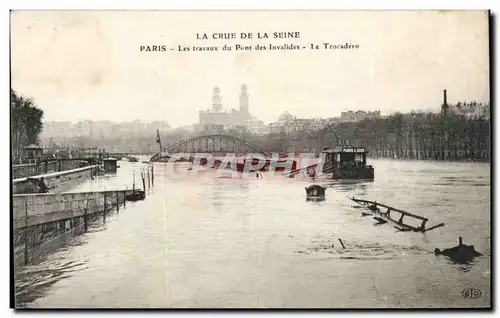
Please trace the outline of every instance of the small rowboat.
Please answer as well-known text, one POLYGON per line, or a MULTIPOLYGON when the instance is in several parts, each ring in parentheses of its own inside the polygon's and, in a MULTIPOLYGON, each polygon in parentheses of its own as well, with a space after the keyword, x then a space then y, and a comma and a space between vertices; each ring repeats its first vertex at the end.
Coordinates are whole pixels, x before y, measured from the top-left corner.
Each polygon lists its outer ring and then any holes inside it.
POLYGON ((324 187, 314 184, 310 186, 305 188, 306 192, 306 196, 308 201, 320 201, 325 200, 325 192, 326 188, 324 188, 324 187))
POLYGON ((129 201, 133 201, 133 202, 146 199, 145 198, 145 191, 141 190, 134 190, 132 193, 128 194, 125 196, 125 200, 129 201))
POLYGON ((133 173, 133 185, 132 192, 129 194, 125 195, 125 200, 128 201, 133 201, 133 202, 146 199, 145 198, 145 190, 144 177, 143 180, 144 190, 140 190, 135 188, 135 170, 133 173))

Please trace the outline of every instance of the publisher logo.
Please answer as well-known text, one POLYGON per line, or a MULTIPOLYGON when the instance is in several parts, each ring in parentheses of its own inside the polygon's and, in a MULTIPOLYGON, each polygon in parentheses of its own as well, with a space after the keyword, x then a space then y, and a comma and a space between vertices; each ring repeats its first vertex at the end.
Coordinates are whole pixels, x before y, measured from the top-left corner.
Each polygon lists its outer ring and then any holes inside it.
POLYGON ((473 299, 477 299, 481 297, 482 296, 482 292, 480 289, 474 288, 466 288, 462 290, 462 295, 464 298, 473 299))

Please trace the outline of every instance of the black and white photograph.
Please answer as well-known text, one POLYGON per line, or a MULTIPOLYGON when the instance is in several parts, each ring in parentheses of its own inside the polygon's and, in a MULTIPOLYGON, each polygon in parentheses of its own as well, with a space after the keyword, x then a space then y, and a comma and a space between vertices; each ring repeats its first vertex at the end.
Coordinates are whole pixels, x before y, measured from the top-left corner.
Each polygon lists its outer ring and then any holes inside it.
POLYGON ((492 309, 492 136, 491 115, 491 11, 481 10, 34 10, 10 10, 10 214, 12 289, 15 309, 462 309, 492 309))

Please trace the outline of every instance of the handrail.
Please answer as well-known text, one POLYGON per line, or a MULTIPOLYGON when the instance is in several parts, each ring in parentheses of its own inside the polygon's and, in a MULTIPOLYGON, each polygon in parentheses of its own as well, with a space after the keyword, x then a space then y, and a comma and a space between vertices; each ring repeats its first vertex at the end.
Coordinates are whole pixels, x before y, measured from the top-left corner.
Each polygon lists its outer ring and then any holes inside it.
POLYGON ((95 165, 90 165, 92 166, 88 166, 74 169, 44 174, 28 177, 19 178, 15 179, 11 182, 16 183, 26 182, 29 179, 34 179, 43 177, 46 178, 50 178, 64 175, 73 173, 87 170, 94 169, 99 166, 95 165))
POLYGON ((425 221, 428 221, 428 218, 427 218, 417 215, 411 213, 391 206, 380 203, 379 203, 372 201, 360 199, 357 199, 353 197, 352 199, 355 201, 360 202, 371 204, 373 204, 377 206, 381 206, 391 210, 391 211, 395 211, 403 214, 409 216, 425 221))

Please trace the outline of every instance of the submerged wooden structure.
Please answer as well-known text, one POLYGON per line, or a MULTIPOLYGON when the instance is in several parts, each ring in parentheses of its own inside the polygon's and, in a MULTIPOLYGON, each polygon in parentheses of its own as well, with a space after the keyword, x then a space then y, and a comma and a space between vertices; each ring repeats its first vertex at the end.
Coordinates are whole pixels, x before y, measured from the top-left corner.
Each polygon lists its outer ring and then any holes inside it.
POLYGON ((459 245, 452 248, 446 249, 442 251, 437 247, 434 251, 435 255, 443 255, 448 257, 454 261, 459 263, 466 262, 474 258, 483 255, 475 250, 473 245, 467 245, 463 244, 462 237, 459 237, 459 245))
POLYGON ((424 217, 387 205, 374 201, 359 199, 352 197, 351 200, 359 204, 366 206, 369 210, 378 215, 376 219, 380 222, 382 220, 392 223, 398 230, 403 231, 425 232, 437 228, 441 227, 445 225, 444 223, 440 223, 431 227, 426 228, 426 223, 428 222, 428 218, 424 217), (418 227, 404 223, 404 216, 413 218, 421 221, 421 225, 418 227), (401 214, 398 220, 392 218, 391 213, 393 211, 401 214), (385 212, 380 209, 381 207, 386 209, 385 212))
POLYGON ((145 191, 137 189, 134 189, 132 193, 126 195, 125 198, 126 201, 131 201, 133 202, 146 199, 145 198, 145 191))
POLYGON ((311 200, 314 201, 320 201, 325 200, 325 192, 326 188, 319 185, 314 184, 310 186, 305 188, 306 192, 306 198, 309 202, 311 200))

